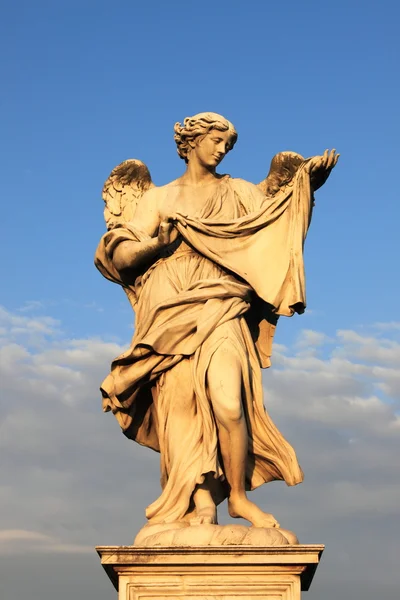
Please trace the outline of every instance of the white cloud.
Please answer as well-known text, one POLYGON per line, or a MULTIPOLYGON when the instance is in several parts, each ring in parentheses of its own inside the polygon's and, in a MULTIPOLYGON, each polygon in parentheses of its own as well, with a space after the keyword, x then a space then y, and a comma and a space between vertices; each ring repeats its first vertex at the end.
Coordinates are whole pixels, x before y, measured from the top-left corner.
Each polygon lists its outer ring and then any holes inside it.
POLYGON ((45 304, 41 301, 35 300, 28 300, 24 302, 23 306, 17 309, 18 311, 23 313, 35 311, 45 308, 45 304))
MULTIPOLYGON (((397 342, 380 337, 368 338, 369 345, 374 347, 376 353, 380 358, 380 364, 372 365, 365 359, 362 351, 365 345, 365 337, 354 331, 347 331, 345 335, 340 331, 335 339, 329 341, 329 345, 320 347, 312 357, 303 353, 304 344, 298 345, 295 355, 278 355, 277 365, 264 375, 266 402, 271 408, 271 413, 295 421, 303 427, 318 426, 325 432, 340 432, 342 442, 356 441, 350 450, 346 449, 347 462, 355 452, 359 461, 358 450, 359 446, 369 456, 369 448, 375 448, 378 456, 382 456, 379 447, 387 452, 387 464, 381 464, 381 474, 386 471, 389 480, 393 462, 388 445, 394 443, 400 446, 400 439, 398 434, 400 390, 400 364, 394 356, 382 353, 382 349, 396 348, 397 342), (384 365, 384 358, 389 362, 389 366, 384 365)), ((314 340, 307 330, 304 340, 314 340)))
MULTIPOLYGON (((0 355, 2 390, 1 404, 0 449, 3 459, 0 469, 0 550, 2 554, 84 553, 97 544, 129 544, 144 521, 144 509, 159 493, 158 455, 125 439, 112 415, 103 415, 98 387, 109 368, 110 361, 124 349, 120 345, 98 339, 67 339, 61 332, 61 324, 49 317, 33 318, 1 310, 3 330, 0 355), (32 345, 32 331, 37 343, 32 345)), ((294 529, 304 541, 327 543, 340 554, 343 544, 359 556, 366 548, 358 548, 353 530, 364 531, 365 527, 386 528, 385 543, 397 548, 398 542, 387 523, 400 517, 400 425, 399 410, 400 388, 397 349, 398 341, 382 327, 375 335, 347 330, 329 338, 323 333, 306 329, 292 349, 278 344, 274 347, 273 367, 264 373, 265 403, 274 421, 295 447, 306 476, 304 484, 291 489, 279 484, 263 486, 252 497, 274 513, 286 527, 294 529)), ((378 567, 373 577, 384 579, 383 563, 380 576, 378 567)), ((221 522, 226 520, 226 510, 221 509, 221 522)), ((374 556, 375 564, 379 565, 380 556, 374 556)))
POLYGON ((346 356, 349 355, 359 359, 367 363, 400 366, 400 344, 398 341, 382 337, 366 336, 350 330, 340 330, 337 334, 339 339, 343 345, 342 353, 346 356))
POLYGON ((111 360, 125 349, 117 344, 97 339, 68 339, 59 335, 59 323, 45 316, 39 322, 54 325, 54 329, 42 336, 39 344, 31 345, 32 320, 27 317, 16 316, 2 309, 1 314, 5 331, 0 348, 1 411, 0 432, 0 452, 5 459, 0 465, 0 531, 34 531, 49 537, 46 543, 19 544, 17 550, 5 543, 2 551, 44 551, 52 547, 57 553, 109 541, 103 531, 112 531, 118 543, 130 543, 144 520, 144 508, 157 494, 157 455, 152 456, 125 438, 113 417, 102 413, 99 386, 108 371, 111 360), (132 513, 129 506, 134 501, 138 506, 138 514, 132 513), (21 332, 15 333, 15 322, 20 325, 21 332), (149 481, 149 470, 152 466, 153 476, 149 481), (131 468, 131 481, 124 481, 129 474, 131 468), (119 490, 123 481, 124 493, 119 490), (140 455, 140 464, 135 463, 140 455))
POLYGON ((86 546, 75 544, 69 544, 63 543, 59 540, 51 536, 39 532, 14 529, 16 530, 4 530, 0 531, 0 555, 6 555, 25 554, 26 552, 57 553, 71 553, 76 554, 92 552, 93 550, 91 546, 86 546))
POLYGON ((329 337, 323 333, 308 329, 303 329, 296 343, 296 348, 312 355, 316 352, 319 347, 331 341, 329 337))
POLYGON ((22 316, 16 313, 12 313, 0 306, 0 325, 2 333, 2 338, 0 338, 0 342, 4 343, 5 338, 9 341, 16 341, 23 338, 25 344, 32 345, 37 345, 41 343, 46 336, 53 336, 62 333, 60 329, 60 322, 50 316, 35 316, 37 317, 22 316))
POLYGON ((392 321, 393 322, 378 322, 372 325, 377 330, 388 332, 395 331, 399 331, 400 329, 400 322, 396 322, 392 321))

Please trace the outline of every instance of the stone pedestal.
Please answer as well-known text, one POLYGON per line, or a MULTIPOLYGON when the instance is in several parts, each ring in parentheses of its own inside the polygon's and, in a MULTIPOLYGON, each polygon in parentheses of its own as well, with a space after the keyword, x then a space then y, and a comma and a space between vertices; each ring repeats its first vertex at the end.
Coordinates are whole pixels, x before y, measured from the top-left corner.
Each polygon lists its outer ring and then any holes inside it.
POLYGON ((289 545, 273 547, 230 546, 200 547, 164 547, 142 548, 135 546, 101 546, 96 549, 101 558, 101 562, 118 593, 118 600, 263 600, 300 600, 302 590, 308 590, 324 548, 322 545, 289 545))

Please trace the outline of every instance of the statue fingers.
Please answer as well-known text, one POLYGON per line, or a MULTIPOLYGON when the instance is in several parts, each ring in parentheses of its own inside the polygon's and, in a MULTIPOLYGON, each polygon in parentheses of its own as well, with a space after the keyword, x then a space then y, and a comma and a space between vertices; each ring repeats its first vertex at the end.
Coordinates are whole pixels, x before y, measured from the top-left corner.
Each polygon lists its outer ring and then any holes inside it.
POLYGON ((331 169, 332 169, 334 165, 335 149, 333 149, 329 152, 326 166, 326 168, 330 170, 331 169))
POLYGON ((329 149, 327 149, 324 151, 322 163, 323 167, 328 168, 328 166, 330 158, 330 154, 329 149))
POLYGON ((330 157, 329 168, 330 170, 334 168, 337 162, 339 156, 340 155, 336 154, 336 149, 333 149, 331 152, 330 157))
POLYGON ((174 213, 171 217, 172 220, 178 223, 184 227, 186 227, 187 223, 186 222, 186 216, 179 213, 174 213))
POLYGON ((172 227, 172 223, 169 220, 165 220, 161 222, 159 228, 164 231, 170 231, 172 227))
POLYGON ((173 228, 173 224, 167 221, 163 221, 160 223, 159 230, 159 236, 163 237, 163 239, 167 239, 169 236, 173 228))

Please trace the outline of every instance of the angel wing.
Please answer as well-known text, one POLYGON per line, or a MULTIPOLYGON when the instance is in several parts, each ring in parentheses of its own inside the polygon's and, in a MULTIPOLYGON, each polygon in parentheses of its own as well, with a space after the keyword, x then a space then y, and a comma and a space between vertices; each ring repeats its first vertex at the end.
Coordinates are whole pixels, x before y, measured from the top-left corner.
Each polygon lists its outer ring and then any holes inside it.
POLYGON ((142 161, 135 159, 128 159, 121 163, 112 170, 103 187, 102 196, 105 203, 104 216, 108 230, 132 220, 135 211, 140 198, 146 191, 154 186, 150 173, 147 167, 142 161))
POLYGON ((284 186, 290 184, 295 174, 299 167, 306 159, 301 155, 297 153, 289 151, 285 151, 277 154, 272 158, 269 172, 266 178, 258 184, 259 189, 268 197, 272 197, 284 186))
MULTIPOLYGON (((108 230, 112 229, 116 227, 132 220, 137 206, 140 199, 148 189, 155 187, 152 181, 150 173, 147 167, 142 161, 135 159, 127 159, 118 165, 112 170, 103 187, 102 196, 105 203, 104 216, 108 230)), ((133 309, 135 312, 136 300, 136 295, 132 289, 124 288, 133 309)))

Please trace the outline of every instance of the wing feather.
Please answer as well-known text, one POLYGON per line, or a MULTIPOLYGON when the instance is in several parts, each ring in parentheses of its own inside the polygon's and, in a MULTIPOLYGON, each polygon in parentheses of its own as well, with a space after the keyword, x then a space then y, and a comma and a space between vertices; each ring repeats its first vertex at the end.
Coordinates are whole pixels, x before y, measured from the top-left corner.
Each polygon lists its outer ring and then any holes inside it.
POLYGON ((128 222, 133 218, 136 208, 141 197, 147 190, 154 186, 150 173, 147 167, 142 161, 135 159, 128 159, 119 164, 112 170, 103 187, 102 196, 105 203, 104 216, 107 225, 107 229, 111 229, 118 225, 128 222))
MULTIPOLYGON (((132 220, 137 206, 140 199, 146 191, 154 186, 150 173, 147 167, 142 161, 135 159, 128 159, 119 164, 112 170, 103 187, 102 196, 105 203, 104 216, 108 230, 128 222, 132 220)), ((123 288, 135 313, 136 300, 135 289, 123 288)))
POLYGON ((289 185, 300 165, 305 161, 304 157, 297 153, 289 151, 285 151, 277 154, 272 158, 269 172, 266 178, 259 183, 258 186, 267 197, 273 197, 280 189, 286 185, 289 185))

